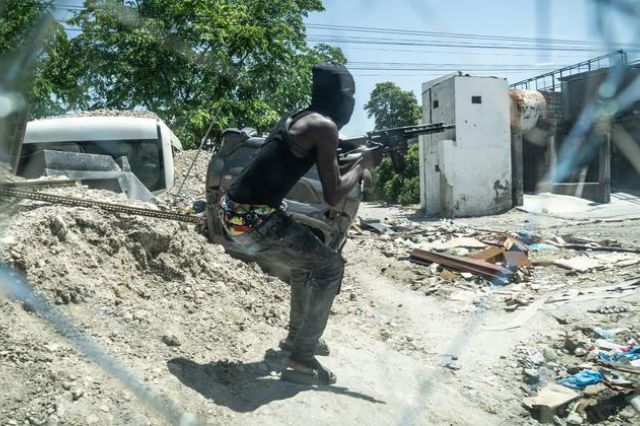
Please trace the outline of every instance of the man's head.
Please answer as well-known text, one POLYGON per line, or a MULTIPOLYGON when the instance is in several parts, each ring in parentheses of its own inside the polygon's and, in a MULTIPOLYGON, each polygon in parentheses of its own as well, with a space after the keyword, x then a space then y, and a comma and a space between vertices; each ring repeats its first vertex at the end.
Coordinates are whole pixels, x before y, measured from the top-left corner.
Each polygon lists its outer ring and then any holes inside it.
POLYGON ((309 109, 327 116, 331 118, 339 128, 343 127, 350 120, 354 107, 355 82, 352 76, 346 68, 342 65, 334 63, 322 63, 314 65, 312 72, 313 76, 312 99, 309 109))

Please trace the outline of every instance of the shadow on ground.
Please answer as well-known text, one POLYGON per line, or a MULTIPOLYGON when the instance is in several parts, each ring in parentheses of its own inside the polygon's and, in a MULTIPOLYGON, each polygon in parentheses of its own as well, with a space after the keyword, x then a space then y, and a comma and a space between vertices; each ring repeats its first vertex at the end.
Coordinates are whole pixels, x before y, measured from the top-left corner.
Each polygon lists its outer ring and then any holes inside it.
POLYGON ((286 362, 286 356, 281 352, 270 349, 265 354, 264 360, 248 363, 225 361, 219 361, 201 364, 182 357, 175 358, 168 361, 168 370, 184 384, 219 405, 225 406, 237 412, 249 412, 273 401, 288 399, 304 391, 328 392, 360 399, 374 403, 386 403, 370 396, 338 386, 325 386, 317 387, 298 385, 281 381, 273 373, 279 373, 284 369, 286 362))

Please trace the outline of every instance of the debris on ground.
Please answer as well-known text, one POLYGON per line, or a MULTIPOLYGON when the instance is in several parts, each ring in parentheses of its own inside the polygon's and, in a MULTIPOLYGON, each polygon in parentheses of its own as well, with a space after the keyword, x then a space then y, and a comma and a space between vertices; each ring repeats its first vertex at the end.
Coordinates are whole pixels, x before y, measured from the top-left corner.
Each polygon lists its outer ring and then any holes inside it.
POLYGON ((635 340, 637 336, 634 331, 622 328, 615 330, 599 326, 581 326, 566 334, 563 341, 554 345, 558 350, 548 346, 543 349, 544 353, 554 353, 552 357, 543 356, 545 361, 533 363, 525 353, 519 355, 525 377, 524 382, 534 396, 528 396, 523 399, 523 403, 540 422, 547 423, 557 422, 554 418, 567 424, 598 423, 604 421, 611 421, 615 423, 620 416, 628 416, 629 412, 623 410, 629 405, 629 401, 640 391, 640 369, 631 364, 640 360, 640 347, 635 340), (544 378, 548 384, 539 389, 541 380, 532 381, 530 377, 535 373, 544 378), (533 402, 549 399, 558 402, 557 404, 542 404, 533 402), (573 395, 564 399, 551 391, 558 390, 561 395, 573 395), (563 387, 572 392, 559 391, 563 387))
POLYGON ((632 266, 640 263, 640 255, 629 253, 608 253, 604 254, 582 255, 574 257, 554 260, 553 264, 572 271, 583 273, 595 269, 601 269, 615 267, 621 267, 632 266))
POLYGON ((499 246, 491 246, 487 248, 486 244, 474 238, 465 237, 451 239, 445 242, 433 242, 425 245, 426 249, 415 249, 410 252, 410 259, 414 262, 420 264, 438 264, 444 266, 460 273, 477 275, 490 281, 495 285, 504 285, 511 281, 522 281, 524 275, 520 274, 532 266, 528 256, 529 249, 526 245, 514 238, 510 237, 505 238, 499 246), (452 250, 461 249, 484 249, 469 256, 450 254, 452 250))
MULTIPOLYGON (((210 424, 283 424, 300 415, 321 416, 325 406, 337 407, 322 418, 332 423, 397 423, 407 409, 405 402, 422 398, 420 378, 436 374, 438 392, 431 393, 418 424, 469 424, 537 424, 535 419, 561 424, 597 424, 607 426, 639 423, 638 364, 640 265, 622 267, 619 263, 578 273, 557 268, 552 261, 581 254, 591 258, 605 250, 572 249, 570 244, 634 247, 637 231, 599 224, 585 230, 572 223, 557 221, 528 234, 512 231, 529 228, 528 218, 516 211, 492 218, 437 220, 407 210, 395 215, 393 208, 362 204, 359 212, 388 232, 354 224, 343 254, 348 261, 342 291, 332 309, 327 337, 337 356, 327 359, 339 378, 339 387, 316 393, 276 381, 287 355, 269 350, 286 334, 289 289, 282 281, 265 275, 257 265, 233 260, 190 225, 21 200, 0 237, 0 253, 5 260, 28 275, 35 288, 148 386, 210 424), (510 271, 511 280, 500 286, 475 272, 455 270, 440 260, 425 266, 411 262, 407 253, 428 248, 434 254, 482 261, 510 271), (585 371, 602 373, 603 381, 574 389, 557 382, 585 371), (581 242, 554 236, 567 228, 592 242, 581 242)), ((0 418, 3 424, 159 424, 159 419, 147 411, 132 394, 74 350, 69 341, 55 334, 33 310, 18 300, 0 299, 0 315, 8 320, 0 325, 0 418)), ((160 207, 198 213, 197 201, 204 199, 204 169, 208 155, 200 155, 176 207, 171 193, 160 197, 160 207)), ((50 191, 133 204, 114 194, 77 188, 57 188, 50 191)), ((196 152, 178 154, 176 180, 179 184, 196 152)))
POLYGON ((382 223, 378 220, 366 220, 360 219, 359 224, 360 222, 360 229, 372 231, 378 234, 383 234, 393 232, 390 226, 386 225, 382 223))
POLYGON ((553 423, 553 419, 561 408, 566 407, 567 404, 581 397, 577 392, 562 386, 551 383, 542 388, 536 396, 524 398, 523 403, 526 407, 537 413, 538 419, 541 423, 553 423))
MULTIPOLYGON (((256 351, 262 351, 282 337, 287 321, 288 286, 277 279, 267 276, 257 267, 232 258, 219 246, 211 244, 194 226, 177 222, 27 200, 21 200, 12 207, 12 217, 4 218, 0 247, 2 260, 25 274, 35 291, 49 300, 102 347, 108 355, 124 362, 155 387, 176 392, 187 377, 165 373, 168 361, 196 353, 207 363, 226 358, 242 359, 256 351)), ((0 386, 4 390, 0 402, 0 424, 11 418, 17 424, 157 424, 157 417, 136 420, 130 416, 139 410, 131 400, 122 398, 123 389, 107 374, 74 350, 70 341, 58 335, 25 301, 0 298, 0 316, 11 320, 0 323, 0 386), (97 406, 105 406, 105 412, 96 413, 97 406), (100 421, 86 419, 99 414, 100 421)), ((134 206, 145 206, 113 192, 76 187, 46 189, 52 193, 134 206)), ((202 175, 201 169, 194 188, 186 188, 186 197, 198 198, 205 185, 197 183, 202 175)), ((211 406, 213 418, 222 414, 222 407, 211 406)), ((211 379, 203 374, 203 383, 211 379)))

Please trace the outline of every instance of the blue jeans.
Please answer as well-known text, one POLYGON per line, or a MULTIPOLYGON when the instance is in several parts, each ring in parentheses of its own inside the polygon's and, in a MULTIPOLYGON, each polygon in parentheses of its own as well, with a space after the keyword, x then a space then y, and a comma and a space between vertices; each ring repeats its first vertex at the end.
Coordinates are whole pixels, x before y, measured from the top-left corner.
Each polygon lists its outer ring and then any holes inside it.
POLYGON ((289 338, 293 338, 294 348, 290 358, 303 361, 312 359, 317 344, 325 329, 332 304, 342 279, 345 261, 340 254, 328 248, 306 227, 292 220, 283 211, 276 211, 264 222, 248 233, 232 238, 235 243, 242 247, 245 254, 255 259, 258 263, 271 264, 280 264, 288 267, 291 271, 291 301, 289 331, 289 338))

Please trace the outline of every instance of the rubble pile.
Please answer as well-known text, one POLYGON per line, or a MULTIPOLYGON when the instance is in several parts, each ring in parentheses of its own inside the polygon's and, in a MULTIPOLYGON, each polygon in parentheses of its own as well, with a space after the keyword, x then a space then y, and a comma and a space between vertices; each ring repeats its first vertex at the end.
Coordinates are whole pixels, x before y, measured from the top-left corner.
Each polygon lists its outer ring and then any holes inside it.
MULTIPOLYGON (((288 287, 281 281, 263 274, 257 265, 244 263, 228 256, 220 246, 210 244, 194 225, 151 218, 101 212, 95 209, 63 206, 24 200, 14 207, 13 216, 5 222, 0 237, 0 255, 3 261, 23 272, 33 286, 34 291, 43 295, 114 357, 133 366, 137 373, 153 384, 159 380, 160 373, 148 366, 165 364, 171 360, 197 353, 211 361, 229 357, 240 359, 274 345, 287 325, 288 287)), ((86 416, 99 414, 101 424, 130 424, 130 401, 122 398, 122 391, 98 368, 73 349, 69 341, 58 335, 30 306, 29 300, 10 300, 0 297, 0 316, 9 320, 0 327, 0 387, 11 390, 0 400, 0 420, 9 424, 88 424, 86 416), (97 414, 95 406, 105 407, 97 414)), ((46 191, 76 197, 139 206, 121 194, 78 187, 64 187, 46 191)), ((200 177, 204 172, 195 168, 193 172, 200 177)), ((200 189, 189 189, 195 195, 200 189)))
POLYGON ((559 286, 563 287, 580 286, 595 279, 584 272, 601 272, 614 282, 619 275, 634 274, 624 268, 640 264, 640 256, 637 249, 622 247, 619 241, 611 239, 594 240, 568 234, 543 237, 528 230, 501 232, 469 226, 461 222, 446 219, 421 223, 399 217, 383 220, 361 219, 352 229, 351 236, 355 243, 363 248, 381 253, 388 261, 380 262, 379 272, 393 279, 404 283, 412 289, 430 295, 448 298, 456 291, 470 291, 482 294, 490 292, 501 302, 505 311, 512 312, 529 305, 541 294, 559 286))
MULTIPOLYGON (((628 424, 640 411, 640 348, 637 331, 625 328, 607 329, 597 326, 575 326, 566 332, 563 338, 548 346, 523 345, 516 349, 515 355, 521 368, 525 396, 523 403, 540 422, 559 425, 600 424, 628 424)), ((594 310, 608 316, 613 311, 626 312, 626 307, 608 305, 594 310)), ((615 318, 602 320, 615 325, 615 318)))
POLYGON ((206 197, 205 190, 206 170, 211 155, 210 151, 187 150, 176 153, 174 157, 174 187, 169 191, 159 197, 159 204, 167 208, 176 208, 174 207, 187 208, 192 207, 193 203, 200 200, 204 201, 206 197), (190 168, 191 172, 187 175, 190 168))
MULTIPOLYGON (((412 272, 403 280, 414 290, 423 291, 426 295, 446 296, 455 288, 470 288, 486 292, 491 286, 499 286, 512 282, 519 283, 531 281, 535 270, 529 258, 529 248, 513 236, 474 229, 462 223, 449 220, 442 220, 432 224, 417 226, 415 222, 399 219, 383 221, 361 220, 359 224, 355 225, 351 235, 359 245, 379 251, 387 258, 401 260, 403 268, 412 272)), ((380 266, 380 272, 402 281, 403 272, 398 275, 384 264, 380 266)))

